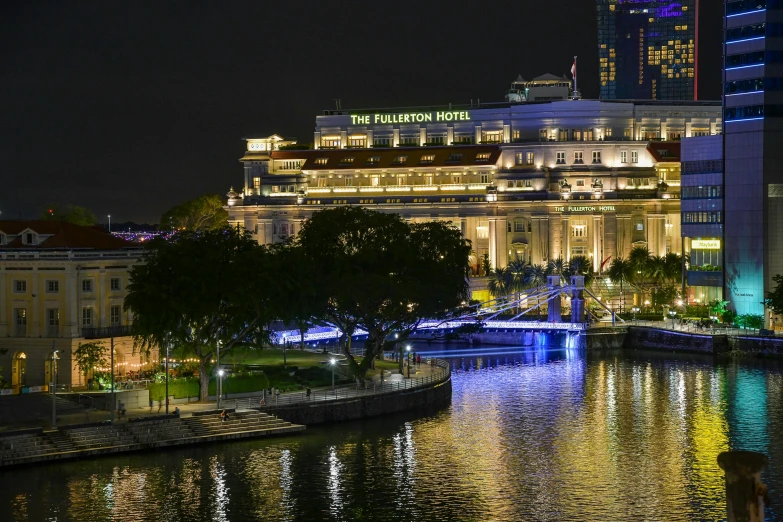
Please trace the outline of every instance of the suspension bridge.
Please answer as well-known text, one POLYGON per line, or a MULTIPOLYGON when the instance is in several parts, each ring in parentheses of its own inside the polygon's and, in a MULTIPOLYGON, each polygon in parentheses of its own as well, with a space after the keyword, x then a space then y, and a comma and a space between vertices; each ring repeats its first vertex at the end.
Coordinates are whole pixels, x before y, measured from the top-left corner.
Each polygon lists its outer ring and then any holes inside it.
MULTIPOLYGON (((474 326, 485 332, 513 331, 556 332, 583 332, 589 327, 584 299, 590 297, 602 308, 610 314, 612 325, 617 319, 614 312, 603 303, 584 286, 584 276, 572 276, 569 284, 563 285, 560 276, 549 276, 547 284, 512 296, 505 296, 469 306, 465 312, 456 317, 445 320, 427 320, 420 323, 416 330, 416 335, 441 332, 445 333, 452 332, 467 326, 474 326), (561 313, 561 299, 564 295, 570 303, 570 321, 563 321, 561 313), (546 320, 530 320, 534 312, 538 314, 545 305, 547 310, 546 320)), ((304 335, 304 342, 323 342, 336 341, 342 337, 343 333, 339 328, 331 326, 320 326, 308 329, 304 335)), ((295 343, 301 342, 301 333, 297 330, 282 329, 274 332, 275 338, 278 344, 295 343)), ((353 337, 357 339, 367 338, 368 332, 358 329, 353 332, 353 337)))

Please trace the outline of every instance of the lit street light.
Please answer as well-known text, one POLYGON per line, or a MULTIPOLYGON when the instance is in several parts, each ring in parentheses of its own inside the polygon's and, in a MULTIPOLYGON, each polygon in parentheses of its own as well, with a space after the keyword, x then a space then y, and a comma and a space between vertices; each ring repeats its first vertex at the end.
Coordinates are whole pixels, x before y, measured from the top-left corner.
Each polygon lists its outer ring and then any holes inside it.
POLYGON ((330 362, 332 373, 332 384, 333 394, 335 391, 335 387, 334 372, 336 363, 336 359, 331 357, 330 362))
POLYGON ((224 374, 224 370, 220 369, 219 371, 218 369, 218 375, 217 398, 217 407, 219 410, 221 406, 222 384, 222 379, 224 374))
POLYGON ((669 315, 672 319, 672 328, 675 329, 675 318, 677 314, 677 312, 673 310, 670 310, 668 313, 669 315))
MULTIPOLYGON (((52 428, 55 430, 57 426, 56 421, 56 398, 57 368, 58 350, 54 350, 52 356, 53 378, 52 385, 52 428)), ((53 343, 54 346, 54 340, 53 343)))
POLYGON ((411 346, 407 344, 406 348, 407 356, 407 377, 410 378, 410 356, 411 346))
POLYGON ((110 235, 111 233, 111 214, 107 215, 108 219, 108 231, 110 235))
POLYGON ((640 308, 638 307, 634 307, 632 308, 633 316, 633 320, 635 323, 637 314, 640 312, 640 308))

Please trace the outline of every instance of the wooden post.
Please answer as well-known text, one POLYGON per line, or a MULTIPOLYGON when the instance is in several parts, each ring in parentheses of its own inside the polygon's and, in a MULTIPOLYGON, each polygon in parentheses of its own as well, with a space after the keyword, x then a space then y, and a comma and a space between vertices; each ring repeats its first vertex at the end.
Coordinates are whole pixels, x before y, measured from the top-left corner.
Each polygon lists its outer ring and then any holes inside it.
POLYGON ((768 462, 766 455, 760 453, 745 451, 731 451, 718 454, 718 465, 725 471, 727 508, 728 517, 726 522, 764 522, 764 506, 768 503, 767 488, 761 481, 761 473, 765 468, 768 462))

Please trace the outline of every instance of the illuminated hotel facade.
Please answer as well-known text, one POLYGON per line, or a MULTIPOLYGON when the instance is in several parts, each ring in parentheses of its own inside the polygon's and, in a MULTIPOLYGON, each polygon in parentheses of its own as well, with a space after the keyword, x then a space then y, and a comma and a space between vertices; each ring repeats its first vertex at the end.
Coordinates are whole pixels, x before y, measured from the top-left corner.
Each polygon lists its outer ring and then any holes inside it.
POLYGON ((595 273, 607 268, 612 258, 626 257, 634 246, 646 246, 655 255, 682 251, 680 201, 680 138, 721 133, 721 111, 719 102, 616 102, 568 99, 543 102, 506 103, 468 107, 362 110, 330 110, 317 117, 312 150, 291 150, 295 143, 279 136, 246 138, 246 151, 241 160, 245 173, 242 191, 228 193, 229 220, 250 230, 261 243, 275 243, 299 232, 302 222, 317 210, 354 204, 386 212, 394 212, 411 221, 451 220, 472 243, 471 269, 478 274, 486 254, 492 267, 503 267, 516 258, 534 264, 579 255, 590 258, 595 273))
POLYGON ((698 20, 699 0, 597 0, 598 43, 599 53, 600 99, 696 100, 698 78, 698 20))

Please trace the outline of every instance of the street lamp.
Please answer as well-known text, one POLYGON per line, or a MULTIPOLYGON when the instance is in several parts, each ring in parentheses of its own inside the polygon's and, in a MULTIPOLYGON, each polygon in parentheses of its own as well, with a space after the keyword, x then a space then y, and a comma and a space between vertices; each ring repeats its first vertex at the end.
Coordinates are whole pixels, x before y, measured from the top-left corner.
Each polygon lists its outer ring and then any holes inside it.
POLYGON ((633 307, 632 309, 633 315, 633 319, 635 323, 637 314, 640 312, 640 308, 638 307, 633 307))
MULTIPOLYGON (((218 370, 218 375, 222 377, 222 370, 220 370, 220 350, 221 342, 219 339, 216 344, 216 367, 218 370)), ((218 391, 216 400, 217 408, 220 409, 220 395, 219 390, 215 390, 218 391)))
POLYGON ((222 384, 222 379, 224 374, 224 370, 220 369, 219 371, 218 369, 218 375, 217 398, 217 407, 219 410, 221 406, 222 384))
POLYGON ((110 235, 111 233, 111 214, 107 215, 108 219, 108 231, 110 235))
POLYGON ((330 361, 332 377, 332 386, 333 394, 335 391, 335 387, 334 372, 336 363, 336 359, 331 357, 330 361))
POLYGON ((407 358, 407 377, 410 378, 410 356, 411 346, 409 345, 406 346, 407 358))
POLYGON ((56 398, 57 364, 57 355, 59 350, 54 350, 52 356, 53 377, 52 398, 52 428, 56 430, 56 398))
POLYGON ((670 310, 668 313, 672 320, 672 328, 675 329, 675 318, 677 314, 678 313, 674 310, 670 310))

